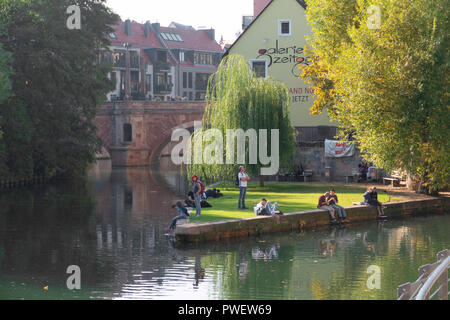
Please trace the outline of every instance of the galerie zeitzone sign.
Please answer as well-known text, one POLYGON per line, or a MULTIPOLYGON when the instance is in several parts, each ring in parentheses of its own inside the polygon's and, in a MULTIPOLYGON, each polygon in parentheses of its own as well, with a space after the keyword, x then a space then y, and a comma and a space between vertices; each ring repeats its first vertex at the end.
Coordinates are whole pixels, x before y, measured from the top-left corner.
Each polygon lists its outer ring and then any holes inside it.
MULTIPOLYGON (((266 59, 268 63, 268 68, 269 68, 275 65, 287 65, 290 72, 285 76, 288 76, 287 80, 291 77, 297 79, 301 76, 301 65, 310 65, 309 58, 304 56, 304 48, 299 46, 279 47, 279 43, 277 39, 276 41, 275 47, 259 49, 256 59, 266 59)), ((308 87, 295 87, 289 86, 289 90, 291 97, 291 102, 309 102, 313 93, 313 89, 308 87)), ((292 83, 292 81, 286 81, 286 85, 292 83)))

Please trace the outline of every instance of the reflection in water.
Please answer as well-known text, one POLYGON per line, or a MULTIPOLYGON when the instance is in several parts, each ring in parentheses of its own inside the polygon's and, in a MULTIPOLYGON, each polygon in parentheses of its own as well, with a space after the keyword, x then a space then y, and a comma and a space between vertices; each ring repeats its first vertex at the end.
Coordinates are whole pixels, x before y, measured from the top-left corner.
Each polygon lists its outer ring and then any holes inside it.
POLYGON ((436 253, 450 246, 449 232, 450 216, 432 216, 399 221, 353 225, 343 228, 335 227, 322 231, 273 235, 239 241, 227 241, 177 248, 166 238, 163 230, 174 215, 171 205, 184 191, 184 181, 179 176, 176 168, 160 170, 161 174, 148 168, 129 168, 92 172, 87 181, 69 182, 7 193, 0 196, 0 298, 51 299, 245 299, 395 299, 397 285, 416 279, 418 266, 434 261, 436 253), (82 290, 70 292, 65 286, 68 275, 65 271, 69 265, 80 265, 82 290), (381 290, 366 289, 367 267, 374 264, 381 267, 381 290))

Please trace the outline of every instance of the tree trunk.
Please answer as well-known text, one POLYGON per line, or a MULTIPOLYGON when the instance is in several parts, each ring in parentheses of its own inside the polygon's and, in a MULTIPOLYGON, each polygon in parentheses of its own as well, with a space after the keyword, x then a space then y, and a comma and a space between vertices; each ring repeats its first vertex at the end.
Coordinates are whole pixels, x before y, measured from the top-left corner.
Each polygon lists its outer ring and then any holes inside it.
POLYGON ((409 190, 413 191, 417 191, 417 182, 414 180, 412 175, 408 172, 407 175, 406 181, 406 185, 408 189, 409 190))
POLYGON ((265 176, 261 175, 259 176, 260 186, 260 187, 264 187, 264 177, 265 176))

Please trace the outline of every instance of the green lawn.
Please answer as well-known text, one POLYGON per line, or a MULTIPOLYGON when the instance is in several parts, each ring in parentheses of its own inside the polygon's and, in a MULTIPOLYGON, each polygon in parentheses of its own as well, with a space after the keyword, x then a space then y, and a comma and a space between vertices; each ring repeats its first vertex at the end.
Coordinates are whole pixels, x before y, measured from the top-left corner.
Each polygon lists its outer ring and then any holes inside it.
MULTIPOLYGON (((220 189, 224 196, 216 199, 211 198, 206 200, 213 206, 210 208, 202 208, 201 217, 195 218, 195 208, 190 220, 191 223, 200 222, 218 221, 227 219, 246 218, 254 216, 253 207, 259 202, 261 198, 265 198, 269 201, 274 202, 278 202, 280 210, 285 213, 316 209, 319 196, 323 194, 328 189, 335 188, 339 201, 339 205, 346 206, 351 206, 353 202, 363 201, 364 187, 351 187, 335 185, 317 185, 267 184, 262 188, 254 184, 247 187, 246 204, 248 210, 237 210, 239 192, 239 188, 235 187, 216 186, 215 189, 220 189)), ((385 191, 378 190, 378 197, 380 202, 385 202, 389 201, 389 197, 385 191)), ((392 198, 391 201, 398 200, 402 200, 399 198, 392 198)))

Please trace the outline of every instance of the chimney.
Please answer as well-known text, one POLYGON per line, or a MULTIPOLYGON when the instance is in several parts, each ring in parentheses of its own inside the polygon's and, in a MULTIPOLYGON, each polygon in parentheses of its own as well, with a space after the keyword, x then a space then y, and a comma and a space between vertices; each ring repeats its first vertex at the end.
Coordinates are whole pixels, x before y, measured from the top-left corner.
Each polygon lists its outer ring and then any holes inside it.
POLYGON ((131 22, 128 18, 125 22, 125 30, 124 30, 127 35, 127 36, 131 36, 131 22))
POLYGON ((215 29, 214 29, 210 28, 212 29, 208 29, 200 30, 206 32, 212 41, 215 41, 215 29))
POLYGON ((257 17, 272 0, 254 0, 254 14, 253 19, 256 19, 257 17))
POLYGON ((147 21, 145 24, 144 29, 145 37, 148 38, 150 37, 150 21, 147 21))
POLYGON ((160 23, 153 23, 152 25, 153 29, 158 36, 160 33, 160 23))

